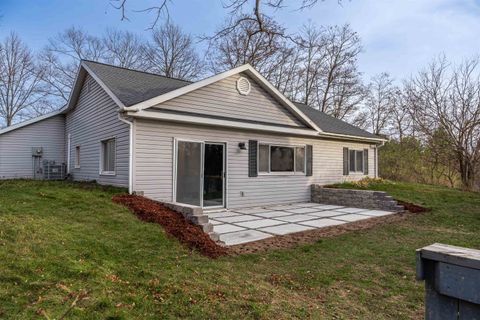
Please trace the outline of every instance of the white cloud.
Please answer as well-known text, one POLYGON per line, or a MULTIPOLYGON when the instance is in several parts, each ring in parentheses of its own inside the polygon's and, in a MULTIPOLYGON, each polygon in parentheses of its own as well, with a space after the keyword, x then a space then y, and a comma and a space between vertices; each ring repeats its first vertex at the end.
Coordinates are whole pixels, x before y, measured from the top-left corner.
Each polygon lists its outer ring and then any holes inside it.
MULTIPOLYGON (((344 2, 340 7, 334 0, 318 3, 315 7, 307 12, 300 13, 289 13, 291 19, 292 14, 300 16, 293 23, 289 23, 292 30, 308 18, 318 25, 325 24, 337 24, 350 23, 354 30, 358 32, 362 39, 364 51, 360 59, 360 67, 365 74, 366 78, 383 71, 389 72, 398 79, 406 77, 423 67, 434 57, 443 53, 452 61, 457 61, 480 53, 480 45, 478 33, 480 29, 480 2, 473 0, 354 0, 344 2)), ((281 18, 288 20, 288 15, 281 18)))

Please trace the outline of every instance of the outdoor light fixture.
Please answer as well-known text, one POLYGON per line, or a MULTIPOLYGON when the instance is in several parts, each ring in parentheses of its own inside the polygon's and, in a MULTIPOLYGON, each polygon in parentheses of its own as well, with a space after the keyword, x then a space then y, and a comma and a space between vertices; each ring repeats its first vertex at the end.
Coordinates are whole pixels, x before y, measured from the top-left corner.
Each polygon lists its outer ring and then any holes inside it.
POLYGON ((246 150, 246 146, 245 142, 240 142, 238 145, 239 149, 242 150, 246 150))

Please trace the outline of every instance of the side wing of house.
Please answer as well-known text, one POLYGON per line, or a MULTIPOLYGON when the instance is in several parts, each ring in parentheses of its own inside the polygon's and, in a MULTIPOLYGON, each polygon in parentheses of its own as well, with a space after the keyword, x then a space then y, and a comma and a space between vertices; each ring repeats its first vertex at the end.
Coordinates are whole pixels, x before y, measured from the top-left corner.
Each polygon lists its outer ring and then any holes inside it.
POLYGON ((59 114, 1 134, 0 135, 0 179, 25 178, 34 178, 34 163, 32 155, 32 149, 42 148, 42 155, 37 160, 41 162, 35 164, 41 167, 43 160, 52 161, 61 164, 65 162, 65 151, 64 147, 65 125, 64 115, 59 114))
POLYGON ((87 73, 75 106, 66 115, 65 143, 67 147, 70 172, 74 180, 81 181, 90 181, 94 180, 101 184, 105 184, 123 187, 128 187, 129 167, 129 126, 118 119, 118 106, 94 78, 87 73), (103 160, 107 160, 107 164, 105 166, 103 160))
MULTIPOLYGON (((177 153, 176 148, 178 141, 186 141, 224 144, 226 149, 225 166, 225 205, 229 208, 234 208, 293 202, 310 201, 310 184, 326 184, 348 180, 358 180, 367 176, 374 177, 374 153, 369 143, 329 139, 323 139, 314 135, 316 131, 306 128, 302 121, 296 118, 268 92, 252 80, 252 92, 248 95, 240 95, 236 88, 237 74, 228 78, 164 102, 150 109, 151 113, 167 110, 171 112, 190 112, 206 119, 220 119, 229 118, 246 125, 243 129, 239 125, 235 128, 209 125, 140 118, 134 120, 133 148, 134 152, 133 169, 133 191, 143 192, 145 196, 161 201, 176 202, 176 179, 177 153), (312 175, 308 175, 304 172, 264 173, 256 169, 255 176, 249 174, 251 161, 248 148, 250 141, 255 141, 257 145, 281 146, 294 148, 312 146, 312 175), (344 172, 344 148, 361 152, 368 150, 368 171, 344 172), (247 129, 247 125, 257 121, 283 129, 271 132, 247 129), (306 133, 309 129, 312 136, 287 133, 291 127, 303 128, 306 133), (243 142, 247 149, 239 147, 243 142)), ((190 178, 199 173, 189 173, 190 178)))

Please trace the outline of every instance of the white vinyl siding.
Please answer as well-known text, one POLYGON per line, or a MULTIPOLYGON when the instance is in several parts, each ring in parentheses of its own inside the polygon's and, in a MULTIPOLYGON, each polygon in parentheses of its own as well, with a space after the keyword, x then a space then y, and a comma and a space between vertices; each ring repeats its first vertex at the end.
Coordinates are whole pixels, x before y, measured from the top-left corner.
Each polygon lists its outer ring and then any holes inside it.
POLYGON ((113 185, 123 187, 128 187, 129 165, 129 126, 118 119, 118 106, 93 78, 88 75, 84 82, 89 83, 89 91, 85 83, 81 92, 76 107, 66 116, 66 136, 70 135, 72 150, 66 151, 71 153, 71 162, 75 159, 75 151, 74 146, 81 146, 81 167, 75 169, 72 162, 71 169, 71 174, 74 180, 94 180, 101 184, 113 185), (115 175, 101 174, 101 150, 100 141, 116 137, 115 149, 116 147, 115 175))
POLYGON ((65 163, 65 124, 64 115, 57 115, 5 133, 0 135, 0 179, 25 178, 33 178, 32 153, 32 148, 42 147, 43 151, 42 160, 54 161, 58 164, 65 163))
MULTIPOLYGON (((348 176, 343 176, 343 147, 358 149, 368 148, 369 144, 340 141, 314 139, 245 131, 216 128, 158 121, 136 119, 135 123, 134 148, 134 183, 133 187, 135 191, 143 191, 146 197, 161 201, 171 202, 173 193, 173 165, 174 157, 173 152, 174 138, 197 141, 227 142, 227 207, 232 208, 304 201, 310 201, 310 184, 327 184, 349 180, 356 180, 366 177, 362 174, 353 173, 348 176), (260 142, 275 145, 313 145, 313 176, 308 176, 304 174, 276 175, 260 175, 256 177, 248 177, 248 150, 241 150, 238 145, 249 140, 256 140, 260 142)), ((373 168, 373 151, 369 155, 370 164, 373 168)), ((373 169, 369 176, 373 176, 373 169)))
POLYGON ((249 121, 262 122, 299 127, 304 127, 306 126, 284 106, 278 102, 252 79, 249 79, 251 86, 251 92, 247 95, 243 95, 238 92, 236 88, 236 80, 243 75, 237 74, 181 96, 165 102, 154 107, 166 110, 180 111, 211 116, 240 119, 249 121))

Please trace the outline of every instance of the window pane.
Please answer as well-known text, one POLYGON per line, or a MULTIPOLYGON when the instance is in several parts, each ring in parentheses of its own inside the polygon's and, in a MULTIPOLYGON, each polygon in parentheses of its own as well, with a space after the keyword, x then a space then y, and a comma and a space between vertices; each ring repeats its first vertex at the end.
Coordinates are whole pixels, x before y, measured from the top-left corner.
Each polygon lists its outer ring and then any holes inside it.
POLYGON ((109 139, 111 140, 102 141, 102 171, 109 172, 114 172, 115 170, 115 139, 109 139))
POLYGON ((349 170, 353 172, 355 172, 355 150, 349 150, 349 170))
POLYGON ((299 172, 304 172, 305 168, 305 148, 301 147, 297 147, 296 150, 296 157, 295 161, 296 165, 296 171, 299 172))
POLYGON ((363 171, 363 151, 357 151, 356 158, 356 171, 360 172, 363 171))
POLYGON ((78 145, 76 148, 75 164, 76 167, 79 167, 80 165, 80 148, 78 145))
POLYGON ((269 146, 267 145, 259 145, 259 172, 268 172, 269 170, 269 146))
POLYGON ((271 172, 294 172, 294 148, 286 147, 275 146, 271 146, 271 164, 270 166, 271 172))
POLYGON ((108 167, 108 171, 114 172, 115 170, 115 140, 113 139, 108 142, 109 148, 108 167))

